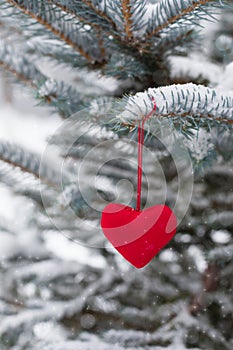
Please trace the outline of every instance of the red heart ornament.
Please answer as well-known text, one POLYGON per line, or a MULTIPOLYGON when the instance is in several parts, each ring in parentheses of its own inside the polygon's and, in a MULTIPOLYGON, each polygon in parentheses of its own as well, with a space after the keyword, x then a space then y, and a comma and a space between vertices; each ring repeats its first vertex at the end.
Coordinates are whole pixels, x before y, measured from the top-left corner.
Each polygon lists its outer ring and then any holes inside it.
POLYGON ((170 208, 164 205, 156 205, 143 210, 138 211, 128 206, 120 204, 110 203, 104 209, 102 213, 101 226, 105 236, 120 254, 130 263, 137 268, 141 268, 148 264, 155 255, 172 239, 176 232, 177 221, 175 215, 170 208))

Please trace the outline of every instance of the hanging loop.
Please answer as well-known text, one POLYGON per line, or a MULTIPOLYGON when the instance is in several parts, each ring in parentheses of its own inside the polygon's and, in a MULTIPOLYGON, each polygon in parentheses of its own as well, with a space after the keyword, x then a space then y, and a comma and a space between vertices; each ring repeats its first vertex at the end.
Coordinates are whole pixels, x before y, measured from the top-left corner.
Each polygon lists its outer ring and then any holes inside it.
POLYGON ((137 192, 137 197, 136 210, 139 211, 140 211, 141 207, 141 200, 142 180, 142 174, 143 156, 144 136, 145 130, 144 132, 144 127, 145 123, 153 114, 157 107, 156 106, 155 100, 152 96, 153 107, 152 111, 149 114, 142 118, 143 119, 139 122, 138 131, 138 165, 137 192))

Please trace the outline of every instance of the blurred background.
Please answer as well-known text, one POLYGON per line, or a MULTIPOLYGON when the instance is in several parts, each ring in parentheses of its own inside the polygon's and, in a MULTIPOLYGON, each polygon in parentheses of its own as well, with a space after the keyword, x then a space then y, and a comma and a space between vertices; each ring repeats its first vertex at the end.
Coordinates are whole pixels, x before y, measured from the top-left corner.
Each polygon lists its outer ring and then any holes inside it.
MULTIPOLYGON (((144 269, 137 271, 107 246, 103 249, 88 248, 71 240, 69 235, 64 235, 49 224, 41 209, 38 180, 30 174, 24 175, 17 166, 13 169, 0 158, 0 349, 86 350, 91 349, 105 350, 111 347, 116 350, 126 349, 183 350, 231 350, 233 346, 233 306, 232 293, 233 219, 232 206, 233 200, 232 137, 225 133, 210 141, 221 153, 212 160, 211 166, 196 174, 192 200, 186 216, 180 225, 173 243, 166 248, 144 269)), ((58 113, 52 113, 49 107, 39 105, 30 87, 15 81, 11 74, 0 65, 0 144, 16 144, 41 157, 51 136, 58 131, 63 122, 58 113)), ((197 46, 186 56, 174 55, 170 57, 172 79, 176 83, 192 81, 214 87, 233 96, 233 8, 221 11, 213 22, 204 22, 202 50, 197 46), (207 67, 202 59, 203 55, 210 60, 207 67)), ((35 63, 51 78, 64 79, 74 87, 90 89, 89 93, 95 95, 113 94, 119 84, 115 78, 105 78, 93 72, 88 75, 85 71, 57 66, 50 60, 40 57, 35 63)), ((15 28, 5 27, 0 17, 0 40, 11 43, 15 38, 15 28)), ((169 189, 172 193, 175 174, 169 160, 162 160, 169 189)), ((33 37, 28 45, 32 44, 33 37)))

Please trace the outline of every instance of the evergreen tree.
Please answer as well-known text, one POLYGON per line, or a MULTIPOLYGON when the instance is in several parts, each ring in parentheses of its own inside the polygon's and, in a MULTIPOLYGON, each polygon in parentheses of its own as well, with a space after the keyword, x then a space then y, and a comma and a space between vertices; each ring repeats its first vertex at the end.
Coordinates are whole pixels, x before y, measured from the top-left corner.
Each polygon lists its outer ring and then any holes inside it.
POLYGON ((150 2, 145 0, 0 0, 1 27, 0 66, 13 78, 31 88, 40 104, 47 105, 65 121, 51 138, 43 156, 28 151, 16 144, 0 142, 0 180, 18 195, 34 202, 24 232, 15 232, 11 223, 0 220, 1 234, 12 237, 12 244, 21 245, 23 237, 27 249, 21 254, 15 253, 1 261, 1 308, 0 339, 1 349, 55 349, 113 349, 198 350, 232 350, 232 257, 233 253, 232 232, 233 175, 231 170, 233 145, 231 132, 233 116, 232 49, 232 1, 198 0, 159 0, 150 2), (153 112, 146 125, 142 206, 164 202, 174 209, 179 221, 178 232, 173 240, 144 270, 136 270, 109 248, 99 227, 100 216, 106 202, 116 201, 135 206, 137 145, 138 126, 143 117, 153 112), (91 247, 91 254, 83 264, 64 260, 51 254, 46 246, 49 236, 73 247, 79 243, 91 247), (207 36, 202 35, 203 18, 211 20, 218 15, 218 26, 209 29, 207 36), (124 183, 117 183, 123 179, 131 180, 131 187, 124 183), (57 66, 56 74, 52 76, 50 70, 57 66), (73 73, 66 76, 67 68, 73 73))

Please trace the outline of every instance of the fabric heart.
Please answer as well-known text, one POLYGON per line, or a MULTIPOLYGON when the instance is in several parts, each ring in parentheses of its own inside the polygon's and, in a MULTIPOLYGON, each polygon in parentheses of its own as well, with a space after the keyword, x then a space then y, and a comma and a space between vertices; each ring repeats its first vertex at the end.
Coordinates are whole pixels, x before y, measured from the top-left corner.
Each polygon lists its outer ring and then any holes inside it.
POLYGON ((137 268, 141 268, 148 264, 155 255, 172 239, 176 232, 177 221, 175 215, 170 208, 164 205, 156 205, 143 210, 138 211, 128 206, 120 204, 110 203, 104 209, 102 213, 101 224, 102 229, 107 239, 124 258, 137 268))

